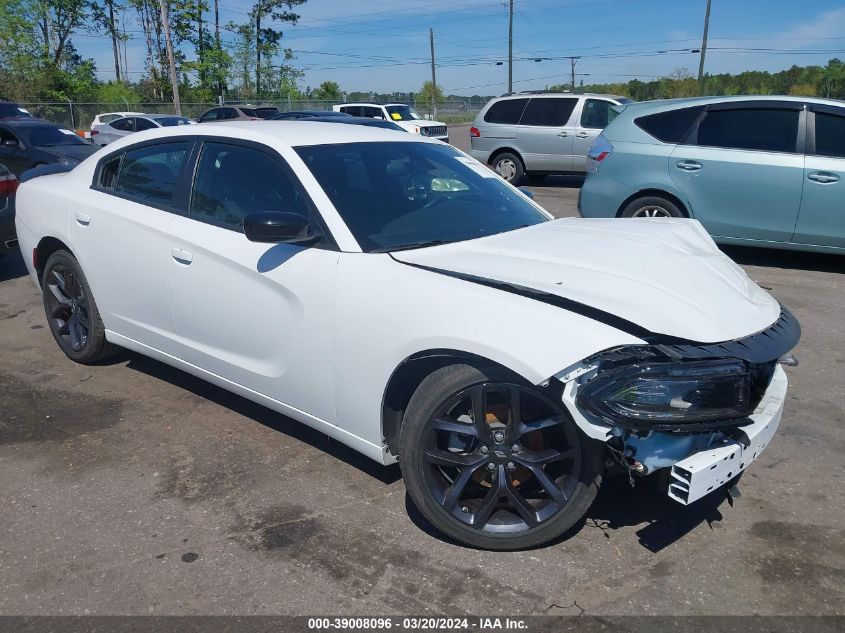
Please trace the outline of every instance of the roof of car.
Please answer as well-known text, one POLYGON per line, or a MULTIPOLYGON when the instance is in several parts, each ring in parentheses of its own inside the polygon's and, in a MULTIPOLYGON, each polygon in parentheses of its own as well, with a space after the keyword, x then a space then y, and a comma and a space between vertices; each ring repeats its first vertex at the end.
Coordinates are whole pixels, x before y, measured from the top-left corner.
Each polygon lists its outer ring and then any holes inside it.
POLYGON ((161 128, 136 133, 109 144, 108 148, 116 148, 146 140, 161 138, 172 138, 179 135, 194 136, 217 136, 250 140, 261 143, 294 147, 314 145, 366 142, 421 142, 442 145, 440 141, 423 136, 411 134, 397 134, 394 130, 360 125, 338 125, 332 122, 294 121, 264 121, 260 123, 233 120, 225 122, 218 122, 211 126, 184 126, 161 128))
POLYGON ((812 97, 806 97, 783 95, 737 95, 733 96, 715 96, 695 97, 634 102, 626 105, 628 109, 640 115, 688 106, 705 105, 720 103, 750 101, 780 101, 804 103, 814 103, 839 107, 845 107, 845 101, 812 97))
POLYGON ((24 118, 11 118, 0 120, 3 125, 18 127, 23 127, 42 126, 47 125, 59 128, 65 127, 46 120, 32 117, 26 117, 24 118))

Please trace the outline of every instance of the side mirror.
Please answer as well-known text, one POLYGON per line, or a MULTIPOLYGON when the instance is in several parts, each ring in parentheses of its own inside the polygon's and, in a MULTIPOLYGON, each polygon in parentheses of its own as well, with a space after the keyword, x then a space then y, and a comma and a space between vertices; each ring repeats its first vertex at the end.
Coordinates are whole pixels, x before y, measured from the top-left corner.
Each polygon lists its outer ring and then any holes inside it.
POLYGON ((519 191, 523 193, 525 195, 532 200, 534 200, 534 194, 531 190, 526 187, 518 187, 519 191))
POLYGON ((285 212, 260 212, 247 215, 244 219, 244 233, 251 242, 270 243, 308 244, 317 240, 319 236, 313 232, 307 219, 300 214, 285 212))

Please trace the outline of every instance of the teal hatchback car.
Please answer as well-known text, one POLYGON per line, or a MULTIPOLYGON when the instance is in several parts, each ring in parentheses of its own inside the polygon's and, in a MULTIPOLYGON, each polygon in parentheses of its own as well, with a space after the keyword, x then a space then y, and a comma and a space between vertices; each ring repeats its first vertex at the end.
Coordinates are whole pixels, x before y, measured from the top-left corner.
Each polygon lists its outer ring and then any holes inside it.
POLYGON ((718 243, 845 253, 845 101, 790 97, 756 96, 752 97, 716 97, 635 103, 613 107, 620 113, 600 135, 588 153, 588 174, 578 199, 582 217, 689 217, 699 220, 718 243))

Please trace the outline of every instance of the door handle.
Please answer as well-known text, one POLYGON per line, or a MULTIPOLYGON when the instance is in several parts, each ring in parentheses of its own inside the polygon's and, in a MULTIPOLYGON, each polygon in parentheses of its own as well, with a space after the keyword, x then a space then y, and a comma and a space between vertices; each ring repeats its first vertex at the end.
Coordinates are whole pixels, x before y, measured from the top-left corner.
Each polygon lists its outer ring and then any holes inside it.
POLYGON ((562 131, 557 134, 560 137, 568 137, 569 135, 569 133, 565 131, 562 131))
POLYGON ((676 163, 677 168, 688 172, 697 171, 702 168, 702 164, 696 161, 686 160, 681 160, 676 163))
POLYGON ((192 253, 183 249, 173 247, 171 250, 171 254, 174 259, 178 262, 187 265, 192 263, 193 257, 192 253))
POLYGON ((90 216, 84 213, 80 212, 75 212, 74 216, 77 223, 83 226, 88 226, 91 220, 90 216))
POLYGON ((808 179, 819 183, 826 184, 837 182, 840 178, 835 174, 828 172, 811 172, 807 177, 808 179))
POLYGON ((580 132, 576 134, 577 139, 578 138, 586 138, 590 135, 588 133, 584 132, 580 132))

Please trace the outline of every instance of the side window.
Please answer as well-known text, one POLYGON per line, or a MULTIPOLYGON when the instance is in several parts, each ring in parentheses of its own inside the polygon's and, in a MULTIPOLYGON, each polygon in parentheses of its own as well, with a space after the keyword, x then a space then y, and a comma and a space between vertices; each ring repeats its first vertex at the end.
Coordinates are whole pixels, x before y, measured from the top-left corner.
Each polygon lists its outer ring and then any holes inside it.
POLYGON ((363 112, 363 108, 359 106, 346 106, 342 108, 341 107, 341 111, 350 115, 355 116, 364 116, 363 112))
POLYGON ((123 153, 121 153, 101 165, 96 183, 96 187, 102 189, 114 190, 117 183, 119 169, 123 153))
POLYGON ((635 119, 636 125, 653 137, 663 142, 670 143, 678 143, 685 137, 688 131, 703 110, 703 106, 678 109, 645 116, 635 119))
POLYGON ((566 125, 577 103, 577 98, 532 98, 527 105, 519 125, 535 126, 560 127, 566 125))
POLYGON ((156 128, 156 124, 151 121, 147 119, 141 118, 136 118, 135 121, 136 127, 136 131, 141 131, 156 128))
POLYGON ((528 102, 528 99, 507 99, 494 103, 487 111, 484 116, 484 121, 490 123, 517 125, 528 102))
POLYGON ((220 114, 218 115, 218 119, 223 119, 227 120, 232 119, 237 119, 239 115, 236 109, 232 108, 224 108, 220 110, 220 114))
POLYGON ((363 112, 363 116, 370 118, 384 118, 384 114, 381 108, 373 107, 365 107, 361 109, 365 112, 363 112))
POLYGON ((109 124, 114 128, 123 131, 133 131, 133 118, 121 118, 114 120, 109 124))
POLYGON ((798 110, 759 108, 710 110, 698 126, 697 145, 713 147, 774 152, 795 152, 796 148, 799 114, 798 110))
POLYGON ((595 99, 587 99, 584 104, 580 120, 581 127, 591 129, 604 129, 612 119, 615 113, 611 108, 612 104, 608 101, 595 99))
POLYGON ((201 122, 206 122, 216 120, 218 111, 218 109, 211 109, 201 115, 198 120, 201 122))
POLYGON ((299 188, 273 157, 257 149, 235 145, 209 142, 203 145, 191 198, 190 214, 198 219, 214 224, 239 231, 243 231, 243 219, 248 213, 274 211, 298 213, 310 217, 309 208, 299 188))
POLYGON ((127 151, 119 170, 118 180, 115 191, 131 198, 140 203, 172 207, 174 193, 178 179, 187 159, 192 142, 188 141, 150 145, 127 151))
POLYGON ((815 112, 815 155, 834 157, 841 158, 845 158, 845 116, 839 116, 829 113, 815 112))
POLYGON ((18 145, 19 141, 13 133, 6 129, 0 127, 0 144, 4 144, 8 142, 13 142, 18 145))
POLYGON ((103 123, 108 123, 117 119, 122 115, 114 114, 108 114, 100 117, 100 122, 103 123))

